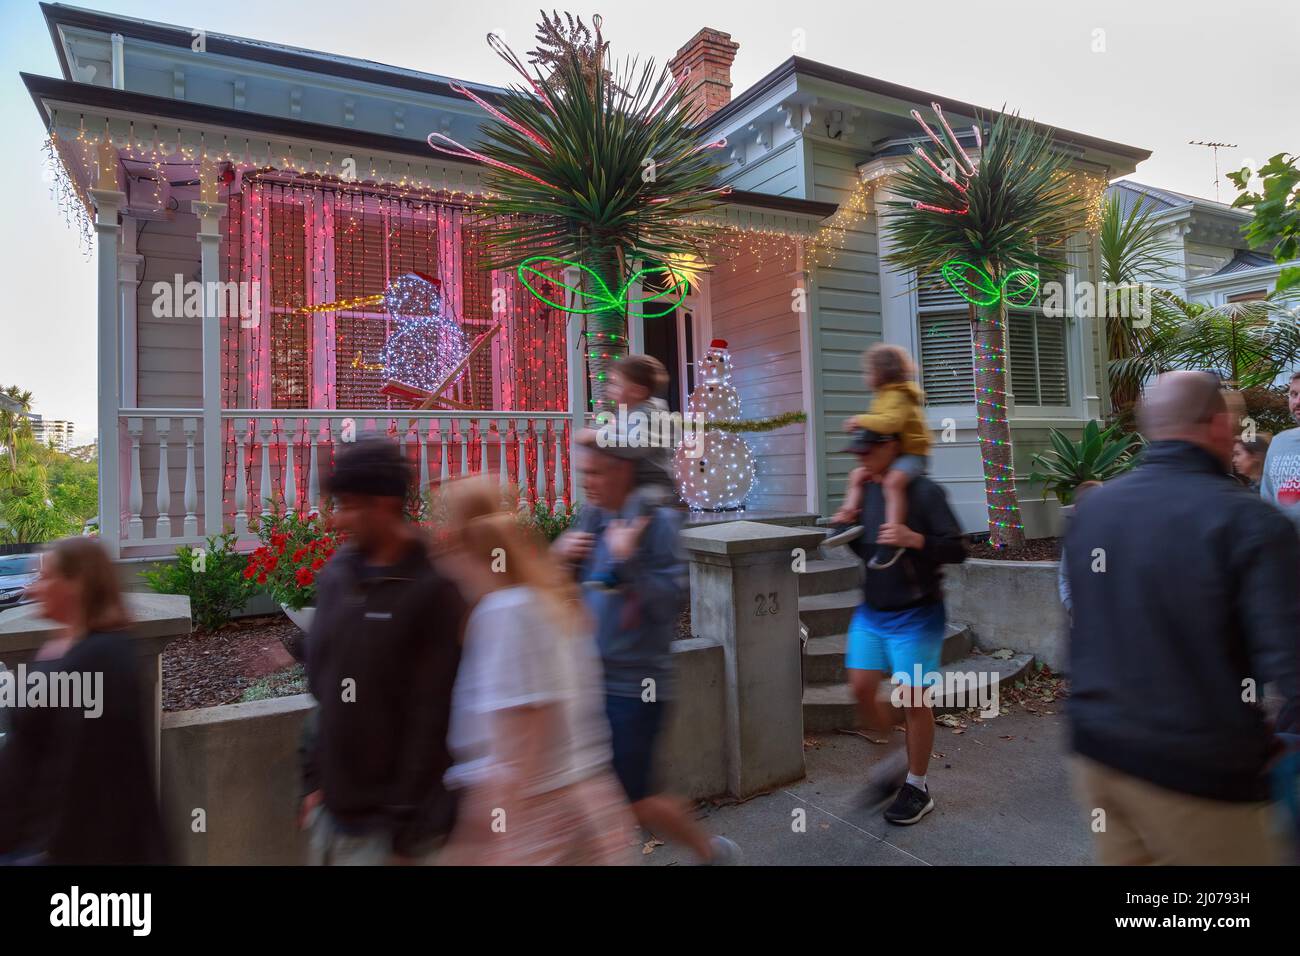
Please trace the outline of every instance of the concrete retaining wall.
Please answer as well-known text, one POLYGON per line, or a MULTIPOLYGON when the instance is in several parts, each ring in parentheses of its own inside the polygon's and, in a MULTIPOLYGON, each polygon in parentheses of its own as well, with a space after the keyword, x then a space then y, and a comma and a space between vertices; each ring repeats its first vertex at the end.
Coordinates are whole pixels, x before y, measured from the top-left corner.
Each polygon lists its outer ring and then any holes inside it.
POLYGON ((962 564, 945 567, 945 594, 950 620, 969 625, 979 648, 987 650, 1007 648, 1030 653, 1056 671, 1064 671, 1068 663, 1068 629, 1058 590, 1058 561, 1027 562, 969 559, 962 564))
MULTIPOLYGON (((316 704, 309 694, 271 700, 221 706, 164 715, 162 731, 162 800, 169 834, 178 861, 192 865, 294 865, 306 862, 306 838, 296 827, 300 790, 298 746, 303 722, 316 704), (196 809, 204 811, 206 832, 195 832, 196 809)), ((727 788, 724 715, 725 665, 722 645, 706 638, 675 641, 673 649, 677 666, 677 687, 669 725, 662 740, 657 769, 663 783, 672 792, 694 799, 723 793, 727 788)))

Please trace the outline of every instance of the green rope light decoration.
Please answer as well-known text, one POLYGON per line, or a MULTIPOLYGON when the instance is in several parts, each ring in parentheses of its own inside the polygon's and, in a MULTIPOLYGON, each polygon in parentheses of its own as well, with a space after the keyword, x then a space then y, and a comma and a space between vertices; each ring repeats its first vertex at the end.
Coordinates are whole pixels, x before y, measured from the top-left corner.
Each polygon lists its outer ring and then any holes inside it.
POLYGON ((639 269, 615 294, 595 271, 578 262, 545 255, 537 255, 524 260, 517 268, 517 276, 528 292, 544 304, 565 312, 582 315, 613 311, 626 312, 629 305, 638 305, 656 302, 664 306, 661 310, 638 313, 644 318, 656 318, 671 314, 683 303, 690 288, 688 279, 671 267, 661 266, 639 269), (673 280, 667 289, 657 293, 628 300, 628 289, 644 276, 665 274, 673 280), (542 263, 580 270, 591 282, 590 290, 551 277, 533 264, 542 263), (571 293, 574 305, 566 305, 549 297, 532 285, 537 278, 571 293))
POLYGON ((704 429, 733 433, 755 433, 771 431, 793 424, 807 421, 807 414, 801 411, 784 413, 766 418, 728 421, 711 421, 704 424, 704 429))
POLYGON ((1000 284, 980 267, 961 260, 950 260, 941 267, 941 274, 957 294, 967 301, 977 306, 992 306, 1001 299, 1014 306, 1024 306, 1033 301, 1039 290, 1039 277, 1036 273, 1022 269, 1009 272, 1000 284))

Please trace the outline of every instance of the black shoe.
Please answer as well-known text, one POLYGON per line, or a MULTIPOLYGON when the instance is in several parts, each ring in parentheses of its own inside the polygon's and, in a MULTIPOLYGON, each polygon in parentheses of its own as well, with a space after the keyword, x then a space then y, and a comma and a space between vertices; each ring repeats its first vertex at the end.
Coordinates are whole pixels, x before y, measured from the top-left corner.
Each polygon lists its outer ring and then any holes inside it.
POLYGON ((867 568, 873 570, 885 569, 891 566, 901 558, 905 550, 904 548, 886 545, 878 545, 873 555, 867 564, 867 568))
POLYGON ((907 754, 903 748, 894 753, 886 756, 870 769, 871 778, 859 797, 859 804, 865 809, 875 809, 883 805, 893 797, 905 781, 908 770, 907 754))
POLYGON ((923 790, 905 782, 899 791, 895 800, 884 813, 884 819, 891 824, 902 826, 911 825, 919 822, 921 818, 934 809, 935 804, 927 789, 923 790))
POLYGON ((863 533, 863 528, 859 525, 830 525, 831 533, 820 543, 820 547, 826 548, 844 545, 860 537, 863 533))

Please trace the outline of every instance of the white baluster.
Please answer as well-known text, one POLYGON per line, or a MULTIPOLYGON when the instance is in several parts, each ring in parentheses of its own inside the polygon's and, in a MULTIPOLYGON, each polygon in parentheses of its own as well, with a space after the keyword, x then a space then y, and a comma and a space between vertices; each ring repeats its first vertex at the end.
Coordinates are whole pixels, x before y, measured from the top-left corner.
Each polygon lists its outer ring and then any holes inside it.
MULTIPOLYGON (((197 431, 198 418, 184 418, 181 423, 186 440, 186 470, 183 497, 185 512, 183 523, 183 534, 187 537, 193 537, 198 535, 197 514, 197 495, 195 438, 197 431)), ((210 529, 209 534, 215 534, 221 529, 210 529)))
POLYGON ((566 508, 564 499, 565 489, 564 460, 563 450, 564 440, 564 422, 556 419, 553 424, 554 442, 554 498, 553 513, 559 515, 565 513, 566 508))
POLYGON ((298 442, 298 419, 293 419, 286 422, 285 441, 285 464, 283 480, 283 487, 286 513, 292 513, 298 511, 298 493, 295 463, 296 446, 298 442))
POLYGON ((428 488, 430 479, 428 461, 428 437, 432 430, 431 426, 427 429, 423 427, 421 422, 417 421, 415 427, 416 443, 419 456, 419 490, 422 495, 428 488))
POLYGON ((307 514, 318 514, 320 501, 320 488, 318 466, 318 449, 319 435, 322 423, 320 419, 310 419, 309 423, 311 428, 308 452, 309 456, 308 465, 307 514))
POLYGON ((143 501, 143 494, 140 461, 140 441, 143 430, 143 420, 139 418, 127 418, 127 430, 131 441, 128 507, 129 511, 128 532, 127 536, 129 540, 143 540, 143 522, 141 516, 143 501))
POLYGON ((247 440, 250 432, 248 419, 239 418, 232 424, 236 440, 235 501, 235 530, 238 536, 242 537, 248 532, 247 507, 248 503, 247 446, 247 440))
POLYGON ((449 466, 448 462, 450 447, 450 437, 447 433, 449 420, 441 418, 438 422, 438 427, 440 462, 440 485, 445 484, 449 477, 449 466))
POLYGON ((516 432, 518 443, 518 480, 520 500, 518 505, 522 511, 530 511, 529 493, 530 477, 527 459, 528 419, 521 420, 523 428, 516 427, 516 432))
POLYGON ((479 469, 480 475, 487 476, 490 472, 488 461, 488 437, 490 433, 489 423, 484 419, 478 418, 475 424, 478 436, 479 446, 479 469))
POLYGON ((171 418, 157 418, 155 422, 155 430, 158 441, 159 460, 156 496, 157 516, 155 530, 155 538, 171 538, 171 522, 170 515, 171 499, 168 456, 168 441, 171 425, 171 418))
POLYGON ((255 427, 261 439, 261 468, 259 494, 262 515, 266 516, 271 514, 273 510, 272 505, 273 491, 270 460, 270 452, 271 436, 275 426, 275 419, 257 419, 255 427))
POLYGON ((499 482, 503 491, 509 486, 508 461, 508 440, 509 424, 508 420, 499 420, 497 424, 497 429, 499 452, 499 482))
POLYGON ((470 474, 470 468, 468 456, 469 440, 469 420, 456 420, 456 427, 457 433, 460 440, 460 453, 459 455, 460 461, 459 471, 461 478, 470 474))

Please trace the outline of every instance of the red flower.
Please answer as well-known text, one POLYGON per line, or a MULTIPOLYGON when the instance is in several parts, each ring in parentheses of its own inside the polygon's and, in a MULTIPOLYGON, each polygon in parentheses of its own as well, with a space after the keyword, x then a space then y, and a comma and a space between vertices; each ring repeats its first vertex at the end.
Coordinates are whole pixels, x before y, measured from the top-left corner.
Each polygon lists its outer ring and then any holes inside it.
POLYGON ((257 573, 257 566, 255 562, 250 561, 243 573, 243 577, 246 579, 252 579, 257 573))
POLYGON ((267 581, 267 576, 265 572, 263 572, 258 575, 257 579, 257 583, 261 584, 265 584, 267 581))
POLYGON ((313 571, 309 568, 304 567, 298 569, 295 574, 296 581, 301 586, 306 587, 311 585, 314 579, 313 571))
POLYGON ((302 561, 308 552, 308 548, 304 547, 294 552, 292 556, 292 561, 296 563, 302 561))

